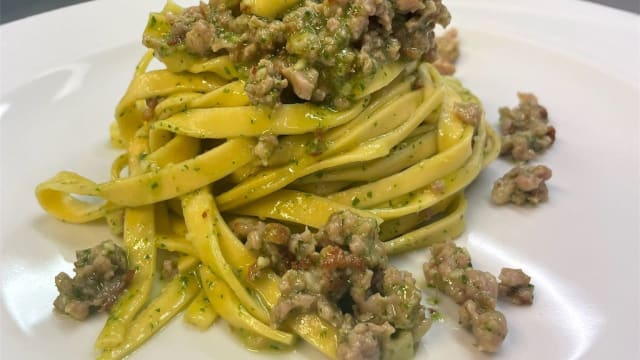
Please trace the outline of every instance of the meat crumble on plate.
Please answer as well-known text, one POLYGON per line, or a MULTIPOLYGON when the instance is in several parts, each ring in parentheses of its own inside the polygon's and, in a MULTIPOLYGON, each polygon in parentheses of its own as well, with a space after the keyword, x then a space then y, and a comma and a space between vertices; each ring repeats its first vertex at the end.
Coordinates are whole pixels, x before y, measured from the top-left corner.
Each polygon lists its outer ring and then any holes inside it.
POLYGON ((54 301, 55 309, 78 320, 85 320, 91 313, 108 311, 115 302, 120 294, 127 288, 133 276, 133 271, 129 270, 125 251, 109 239, 90 249, 80 250, 75 253, 77 259, 74 263, 75 276, 72 278, 67 274, 63 272, 56 276, 55 283, 60 295, 54 301))
POLYGON ((431 246, 431 259, 422 266, 427 286, 435 288, 452 298, 459 305, 458 312, 458 320, 460 325, 472 332, 476 342, 476 346, 480 351, 492 353, 498 351, 508 332, 507 322, 503 313, 496 310, 497 301, 499 296, 508 298, 515 304, 532 304, 534 287, 530 283, 530 277, 519 269, 503 268, 500 274, 500 284, 492 273, 477 270, 473 268, 469 253, 465 248, 456 246, 452 241, 431 246))

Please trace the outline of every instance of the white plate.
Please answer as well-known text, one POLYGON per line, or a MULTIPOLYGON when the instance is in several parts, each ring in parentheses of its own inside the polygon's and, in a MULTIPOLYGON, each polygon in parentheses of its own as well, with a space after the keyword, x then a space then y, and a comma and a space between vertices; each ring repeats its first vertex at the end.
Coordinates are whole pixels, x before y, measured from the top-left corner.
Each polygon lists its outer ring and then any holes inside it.
MULTIPOLYGON (((468 229, 458 242, 468 245, 475 267, 497 273, 502 266, 523 267, 533 278, 536 288, 536 303, 529 308, 499 304, 508 319, 510 333, 496 359, 630 359, 639 357, 638 344, 639 160, 639 16, 583 2, 554 0, 524 1, 448 1, 463 42, 458 77, 481 98, 495 124, 498 106, 516 104, 516 90, 534 91, 548 110, 559 135, 556 145, 539 160, 555 170, 550 185, 551 201, 535 209, 491 206, 488 199, 492 182, 509 167, 500 160, 487 169, 469 190, 468 229)), ((92 358, 92 344, 104 320, 102 316, 82 324, 51 312, 55 292, 53 276, 60 271, 70 271, 74 250, 110 237, 102 224, 70 225, 54 221, 39 208, 32 192, 36 184, 63 169, 73 170, 97 180, 106 180, 114 151, 108 148, 108 128, 115 104, 122 95, 143 47, 139 44, 148 11, 161 9, 162 1, 99 0, 22 20, 1 27, 1 151, 2 227, 0 271, 1 358, 92 358)), ((205 333, 192 329, 178 319, 134 354, 133 358, 265 358, 243 349, 221 322, 205 333)), ((434 326, 422 342, 418 358, 486 358, 473 349, 471 337, 455 325, 455 308, 448 302, 441 307, 447 320, 434 326)), ((395 261, 421 278, 420 264, 426 257, 426 250, 395 261)), ((321 356, 308 348, 301 353, 314 359, 321 356)), ((300 352, 284 356, 298 358, 300 352)))

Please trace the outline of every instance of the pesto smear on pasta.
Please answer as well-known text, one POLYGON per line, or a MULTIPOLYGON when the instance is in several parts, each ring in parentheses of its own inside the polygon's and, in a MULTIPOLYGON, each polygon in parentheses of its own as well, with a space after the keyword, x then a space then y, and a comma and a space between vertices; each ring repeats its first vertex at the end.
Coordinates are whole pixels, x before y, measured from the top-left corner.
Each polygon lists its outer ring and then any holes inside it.
POLYGON ((227 54, 236 66, 235 70, 245 82, 245 90, 253 104, 273 105, 303 100, 330 105, 340 110, 349 107, 359 86, 381 66, 392 62, 433 61, 435 54, 434 28, 436 24, 447 26, 451 16, 440 0, 324 0, 290 1, 293 6, 272 17, 255 15, 255 9, 244 2, 229 0, 211 0, 207 3, 174 12, 168 12, 164 18, 152 13, 142 43, 155 51, 155 56, 169 64, 172 56, 180 56, 182 63, 174 66, 188 66, 184 61, 185 54, 194 59, 210 58, 227 54))

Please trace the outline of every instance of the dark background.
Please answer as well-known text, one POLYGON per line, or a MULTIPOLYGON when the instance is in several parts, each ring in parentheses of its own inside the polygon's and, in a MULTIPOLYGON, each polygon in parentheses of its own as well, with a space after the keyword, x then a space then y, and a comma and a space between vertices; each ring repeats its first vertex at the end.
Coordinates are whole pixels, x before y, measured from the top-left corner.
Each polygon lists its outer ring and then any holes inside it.
MULTIPOLYGON (((0 0, 0 24, 2 24, 28 16, 36 14, 57 8, 88 1, 86 0, 0 0)), ((625 10, 640 13, 640 0, 592 0, 592 1, 625 10)))

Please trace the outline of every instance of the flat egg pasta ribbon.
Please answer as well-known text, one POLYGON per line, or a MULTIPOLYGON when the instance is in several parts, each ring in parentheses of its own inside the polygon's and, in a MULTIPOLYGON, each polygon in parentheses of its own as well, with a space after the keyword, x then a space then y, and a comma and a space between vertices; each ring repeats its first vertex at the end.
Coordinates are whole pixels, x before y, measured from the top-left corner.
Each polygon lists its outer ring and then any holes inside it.
POLYGON ((331 200, 345 204, 349 203, 362 208, 392 199, 400 195, 405 194, 429 184, 462 166, 471 155, 472 151, 472 141, 475 127, 466 125, 453 114, 453 104, 461 98, 446 83, 441 87, 443 94, 438 123, 438 153, 431 157, 422 160, 411 167, 382 179, 328 196, 331 200))
MULTIPOLYGON (((477 175, 484 165, 484 153, 487 131, 488 126, 483 121, 479 126, 479 131, 474 144, 472 154, 468 161, 460 168, 438 179, 442 181, 442 188, 437 191, 429 184, 411 193, 389 201, 390 207, 385 207, 386 203, 382 204, 372 205, 368 210, 384 219, 395 218, 417 212, 432 206, 447 197, 461 190, 471 182, 477 175)), ((488 156, 494 156, 496 152, 491 152, 488 156)))
POLYGON ((433 221, 435 217, 438 217, 449 208, 453 199, 451 198, 446 198, 431 207, 418 212, 391 219, 384 220, 384 221, 380 226, 379 239, 384 242, 418 228, 422 225, 433 221))
MULTIPOLYGON (((220 107, 241 107, 249 105, 250 101, 244 90, 244 81, 239 80, 224 85, 208 92, 203 94, 195 92, 174 93, 159 101, 154 109, 154 113, 158 120, 163 120, 169 118, 173 115, 193 109, 198 109, 220 107)), ((179 129, 181 124, 175 124, 171 122, 174 120, 168 120, 168 124, 164 128, 179 129)), ((154 129, 159 131, 170 132, 168 130, 163 129, 163 125, 161 124, 154 129)), ((183 128, 188 128, 188 126, 183 126, 183 128)))
MULTIPOLYGON (((272 272, 267 270, 262 272, 263 274, 256 279, 249 278, 249 270, 256 260, 233 233, 224 221, 216 221, 214 225, 219 236, 220 246, 225 258, 248 287, 255 291, 269 308, 273 308, 281 296, 278 285, 280 279, 272 272)), ((298 314, 285 322, 285 329, 290 329, 320 351, 331 358, 336 358, 337 340, 337 329, 315 314, 298 314)), ((214 215, 217 219, 222 220, 221 214, 214 208, 214 215)))
POLYGON ((345 204, 349 203, 362 208, 392 199, 398 195, 405 194, 431 183, 463 165, 471 154, 471 141, 475 130, 468 126, 462 140, 448 149, 418 163, 402 171, 379 180, 328 196, 330 200, 345 204))
MULTIPOLYGON (((130 267, 135 270, 130 284, 117 300, 109 312, 109 317, 96 341, 96 347, 99 352, 120 345, 125 339, 129 325, 139 311, 147 301, 152 288, 156 262, 155 229, 154 209, 152 205, 148 205, 140 207, 127 208, 124 213, 124 243, 127 253, 127 257, 130 267)), ((140 155, 148 150, 148 126, 143 126, 136 134, 129 147, 128 166, 132 176, 146 171, 144 167, 140 162, 140 155)))
POLYGON ((245 307, 241 305, 234 291, 212 271, 208 267, 204 266, 199 268, 199 272, 204 290, 211 302, 213 309, 232 326, 248 330, 271 340, 287 345, 291 345, 295 341, 295 337, 288 333, 274 329, 256 319, 248 313, 245 307))
POLYGON ((162 328, 170 320, 187 306, 196 296, 200 289, 197 278, 194 273, 190 273, 177 276, 165 286, 164 286, 160 294, 149 303, 146 308, 141 311, 131 323, 126 339, 119 346, 109 349, 105 349, 98 355, 98 359, 102 360, 115 359, 121 359, 132 352, 162 328))
POLYGON ((287 10, 298 4, 302 0, 241 0, 242 4, 247 7, 249 12, 256 15, 270 18, 274 18, 285 12, 287 10))
MULTIPOLYGON (((224 221, 216 208, 209 192, 203 189, 197 196, 201 196, 208 214, 206 218, 211 219, 217 239, 224 258, 232 268, 236 269, 246 285, 258 293, 266 304, 270 307, 274 307, 280 296, 278 285, 279 279, 273 274, 266 274, 255 280, 249 280, 249 268, 254 264, 256 260, 233 234, 224 221)), ((294 317, 287 325, 296 333, 324 353, 334 358, 337 344, 337 330, 319 318, 315 315, 307 314, 294 317)), ((194 209, 194 215, 202 219, 202 208, 194 209)), ((251 328, 255 332, 264 336, 259 328, 251 328)), ((219 315, 224 316, 217 308, 219 315)), ((237 297, 239 292, 234 291, 237 297)), ((208 297, 212 297, 208 292, 208 297)))
POLYGON ((368 212, 356 209, 350 206, 346 206, 329 200, 324 197, 292 190, 282 189, 239 208, 232 209, 230 213, 253 216, 260 218, 268 218, 300 224, 316 228, 320 228, 325 225, 333 213, 350 210, 360 216, 374 218, 380 224, 383 219, 377 218, 368 212))
POLYGON ((299 179, 295 184, 301 184, 319 182, 333 182, 338 181, 359 182, 374 181, 400 171, 414 164, 422 159, 428 158, 437 152, 436 131, 431 131, 407 140, 394 147, 389 155, 383 158, 360 163, 356 163, 352 166, 318 173, 299 179))
POLYGON ((197 327, 202 330, 206 330, 216 321, 219 316, 217 312, 213 309, 205 291, 201 289, 196 297, 188 306, 185 311, 184 317, 184 321, 197 327))
POLYGON ((268 314, 262 307, 247 291, 234 274, 233 269, 225 259, 220 248, 219 239, 219 235, 215 230, 214 223, 220 220, 216 217, 215 203, 212 196, 207 188, 203 188, 182 197, 182 204, 184 216, 188 231, 186 236, 192 243, 198 254, 201 261, 214 271, 231 288, 238 298, 240 302, 252 316, 256 317, 261 322, 268 323, 270 318, 268 314))
POLYGON ((119 179, 105 183, 97 184, 77 174, 70 172, 62 172, 37 186, 36 195, 42 207, 48 212, 60 220, 75 223, 83 223, 103 217, 109 211, 125 206, 141 206, 177 197, 221 179, 252 159, 255 140, 248 138, 229 139, 223 144, 193 158, 179 163, 171 163, 154 172, 150 172, 119 179), (107 201, 105 204, 85 201, 75 198, 72 194, 98 197, 107 201))
POLYGON ((451 210, 437 221, 387 241, 383 243, 386 253, 390 256, 428 246, 432 245, 439 242, 443 242, 458 237, 464 230, 464 214, 466 209, 467 203, 463 194, 458 194, 453 202, 451 210))
MULTIPOLYGON (((312 142, 314 135, 310 134, 287 136, 281 138, 277 147, 267 161, 270 167, 279 166, 284 166, 296 161, 307 161, 316 162, 341 152, 357 145, 357 143, 385 132, 398 126, 404 118, 408 115, 406 111, 410 104, 408 103, 409 97, 417 97, 417 92, 405 97, 401 97, 410 93, 410 83, 406 81, 381 90, 382 94, 374 94, 366 108, 354 119, 344 125, 331 129, 322 137, 327 149, 317 156, 309 156, 308 144, 312 142)), ((240 182, 250 176, 259 177, 268 175, 256 173, 263 170, 259 160, 255 160, 232 174, 234 182, 240 182)))
POLYGON ((160 96, 166 96, 176 92, 193 91, 208 91, 223 85, 224 81, 215 75, 211 74, 206 74, 202 76, 190 74, 178 74, 165 70, 146 71, 153 57, 153 51, 148 50, 137 65, 133 77, 125 94, 117 106, 115 114, 117 130, 112 127, 111 134, 112 145, 126 146, 142 123, 145 114, 136 105, 137 101, 149 99, 160 96))
MULTIPOLYGON (((236 81, 215 89, 208 94, 200 96, 196 93, 178 94, 172 99, 163 100, 158 110, 160 119, 154 127, 186 135, 203 138, 221 138, 237 136, 258 136, 264 133, 283 135, 307 133, 316 130, 333 128, 349 121, 363 110, 365 102, 356 102, 349 110, 337 112, 330 109, 308 104, 285 104, 278 107, 273 111, 265 106, 240 106, 248 104, 248 96, 243 92, 244 81, 236 81), (235 119, 232 125, 225 119, 235 119), (185 110, 178 113, 178 109, 185 110), (222 105, 226 107, 216 108, 222 105)), ((362 86, 355 89, 354 95, 355 99, 362 99, 388 85, 405 70, 402 63, 392 63, 384 66, 370 77, 362 80, 362 86)), ((203 69, 193 69, 194 65, 188 70, 198 72, 208 67, 206 64, 216 60, 217 58, 206 61, 201 65, 203 69)))
POLYGON ((285 104, 274 109, 264 106, 249 106, 215 107, 203 109, 194 109, 178 113, 164 120, 160 120, 155 123, 154 127, 197 138, 225 138, 243 136, 259 136, 265 133, 277 135, 300 134, 336 127, 351 120, 359 114, 364 107, 364 100, 356 103, 348 110, 337 112, 330 109, 308 104, 285 104))
MULTIPOLYGON (((292 164, 283 168, 258 174, 219 196, 219 201, 221 209, 228 209, 236 207, 281 188, 301 177, 320 170, 349 163, 369 160, 385 156, 396 145, 417 127, 428 114, 436 108, 439 103, 439 92, 435 91, 431 97, 423 103, 419 105, 414 113, 409 115, 409 119, 403 122, 395 129, 378 137, 365 142, 353 150, 319 162, 311 156, 297 160, 298 164, 292 164)), ((398 112, 395 117, 403 118, 402 113, 398 112)))

